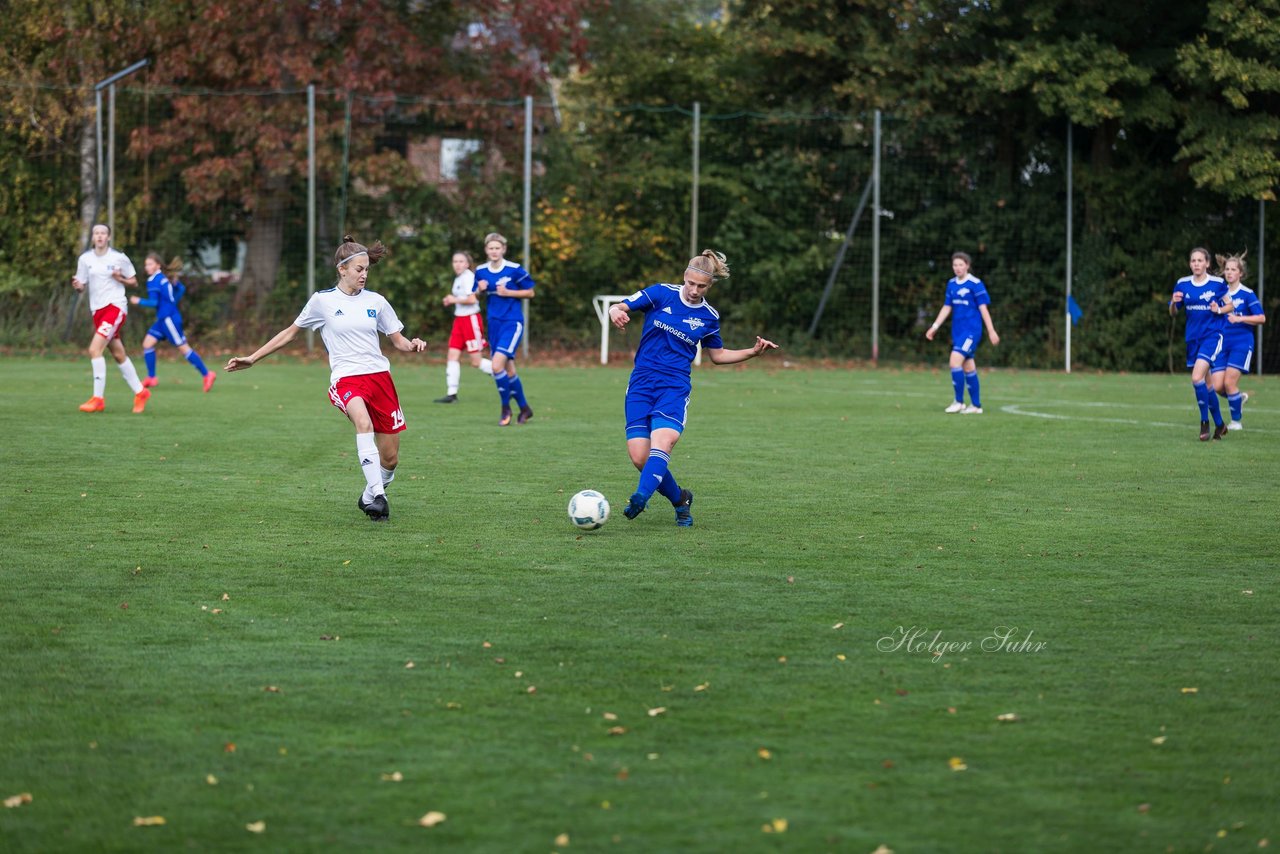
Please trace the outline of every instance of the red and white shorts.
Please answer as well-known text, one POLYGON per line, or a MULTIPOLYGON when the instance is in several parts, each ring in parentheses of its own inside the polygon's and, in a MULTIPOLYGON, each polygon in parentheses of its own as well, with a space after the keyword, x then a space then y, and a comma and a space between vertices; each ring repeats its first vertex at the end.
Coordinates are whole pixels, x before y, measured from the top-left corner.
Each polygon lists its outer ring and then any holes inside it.
POLYGON ((471 315, 455 317, 449 341, 449 348, 472 353, 480 352, 487 346, 483 321, 479 313, 471 315))
POLYGON ((112 303, 93 312, 92 321, 96 336, 101 334, 108 342, 120 338, 120 330, 127 316, 126 311, 112 303))
POLYGON ((395 387, 389 372, 343 377, 329 388, 330 401, 346 415, 347 403, 354 398, 362 398, 369 413, 376 433, 393 434, 405 430, 406 424, 395 387))

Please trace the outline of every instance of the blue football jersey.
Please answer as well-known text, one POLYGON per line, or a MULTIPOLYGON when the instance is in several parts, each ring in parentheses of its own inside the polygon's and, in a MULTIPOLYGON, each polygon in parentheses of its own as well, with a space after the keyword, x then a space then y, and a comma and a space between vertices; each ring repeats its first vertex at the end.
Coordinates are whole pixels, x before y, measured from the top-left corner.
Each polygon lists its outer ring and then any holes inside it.
POLYGON ((644 311, 645 318, 632 377, 652 373, 688 380, 699 342, 707 349, 723 349, 720 333, 720 316, 705 300, 695 306, 685 302, 679 285, 658 283, 638 292, 622 302, 630 309, 644 311))
POLYGON ((1211 274, 1203 284, 1196 285, 1190 275, 1179 279, 1174 288, 1174 292, 1182 291, 1183 295, 1181 305, 1187 315, 1185 337, 1186 341, 1197 341, 1209 335, 1221 333, 1226 322, 1224 317, 1214 313, 1210 308, 1210 303, 1217 302, 1220 306, 1226 302, 1228 289, 1224 280, 1211 274))
POLYGON ((157 309, 157 320, 180 316, 177 303, 180 296, 175 293, 174 287, 162 271, 158 271, 147 279, 148 298, 139 300, 139 305, 145 307, 153 307, 157 309))
POLYGON ((952 307, 952 336, 954 341, 960 341, 970 337, 977 338, 981 336, 984 325, 978 306, 990 304, 990 299, 983 281, 967 275, 963 281, 957 281, 954 277, 947 282, 945 304, 952 307))
MULTIPOLYGON (((1228 292, 1227 297, 1233 307, 1230 314, 1241 316, 1252 316, 1265 314, 1263 308, 1254 291, 1242 285, 1234 293, 1228 292)), ((1246 346, 1255 340, 1255 326, 1243 323, 1230 323, 1224 321, 1224 330, 1228 344, 1238 343, 1246 346)))
POLYGON ((510 261, 504 261, 502 266, 497 272, 493 271, 487 263, 479 267, 475 272, 476 286, 485 281, 488 285, 486 292, 487 317, 490 321, 501 320, 523 320, 522 300, 514 297, 499 296, 494 293, 499 284, 513 290, 532 290, 536 283, 527 271, 519 265, 510 261))

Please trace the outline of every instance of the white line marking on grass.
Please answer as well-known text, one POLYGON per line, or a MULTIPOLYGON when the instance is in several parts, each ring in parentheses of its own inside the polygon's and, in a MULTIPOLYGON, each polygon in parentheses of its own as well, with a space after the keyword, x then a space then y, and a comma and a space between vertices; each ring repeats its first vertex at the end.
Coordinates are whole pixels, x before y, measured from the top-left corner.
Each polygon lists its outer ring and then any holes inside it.
MULTIPOLYGON (((1191 422, 1176 423, 1157 421, 1145 421, 1134 419, 1094 417, 1056 414, 1023 409, 1023 405, 1015 404, 1001 406, 1001 411, 1010 414, 1054 420, 1081 421, 1100 423, 1122 424, 1132 426, 1152 426, 1187 430, 1193 428, 1191 422)), ((1276 431, 1246 427, 1244 432, 1270 434, 1276 431)), ((1041 404, 1048 402, 1037 402, 1041 404)), ((1083 405, 1074 403, 1072 405, 1083 405)))

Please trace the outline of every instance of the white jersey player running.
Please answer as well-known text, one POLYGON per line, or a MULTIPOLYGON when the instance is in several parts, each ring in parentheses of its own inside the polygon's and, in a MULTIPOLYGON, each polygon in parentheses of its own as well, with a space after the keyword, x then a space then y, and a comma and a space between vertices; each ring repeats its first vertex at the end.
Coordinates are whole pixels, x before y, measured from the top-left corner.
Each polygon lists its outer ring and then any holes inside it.
POLYGON ((398 460, 399 434, 407 426, 389 370, 389 362, 381 351, 379 334, 385 334, 399 351, 422 352, 427 346, 420 338, 406 339, 402 333, 403 325, 390 305, 381 295, 365 290, 369 267, 385 256, 387 250, 380 241, 367 248, 347 236, 334 255, 339 278, 334 288, 314 294, 294 323, 279 333, 250 356, 230 358, 226 366, 228 373, 251 368, 257 361, 287 345, 303 329, 319 329, 329 355, 331 371, 330 402, 346 415, 355 428, 357 454, 367 486, 356 504, 374 522, 390 518, 384 489, 393 479, 398 460))
POLYGON ((481 310, 476 292, 475 275, 472 269, 473 262, 470 254, 459 250, 452 255, 452 265, 455 277, 450 294, 443 298, 443 306, 453 306, 455 315, 450 335, 446 366, 447 395, 434 401, 447 404, 456 402, 461 377, 460 358, 463 351, 467 352, 472 365, 492 377, 491 361, 485 357, 483 351, 486 346, 484 323, 480 315, 481 310))
POLYGON ((144 388, 120 338, 120 331, 127 317, 128 303, 124 286, 137 286, 136 270, 127 255, 110 247, 110 228, 104 224, 96 224, 92 230, 92 248, 84 252, 78 259, 76 274, 71 281, 77 291, 88 290, 94 333, 88 348, 92 371, 93 392, 91 398, 79 406, 80 411, 92 413, 105 411, 105 384, 106 372, 104 351, 110 349, 123 377, 134 393, 133 413, 142 413, 151 392, 144 388))

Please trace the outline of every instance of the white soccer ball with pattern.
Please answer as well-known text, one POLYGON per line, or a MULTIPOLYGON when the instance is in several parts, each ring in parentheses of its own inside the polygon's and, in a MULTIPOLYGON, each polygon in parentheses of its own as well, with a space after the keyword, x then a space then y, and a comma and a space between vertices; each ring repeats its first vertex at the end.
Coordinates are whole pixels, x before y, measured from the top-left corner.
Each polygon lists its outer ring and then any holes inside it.
POLYGON ((584 490, 575 494, 571 499, 568 506, 568 515, 573 524, 582 530, 592 530, 597 529, 604 525, 610 514, 610 504, 603 494, 594 490, 584 490))

